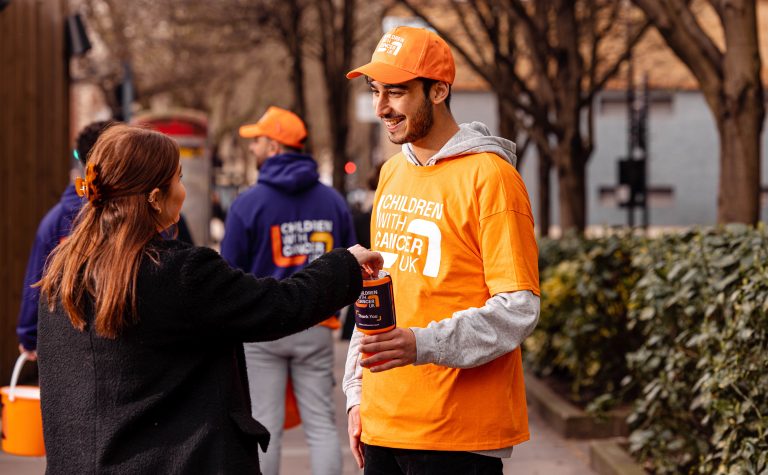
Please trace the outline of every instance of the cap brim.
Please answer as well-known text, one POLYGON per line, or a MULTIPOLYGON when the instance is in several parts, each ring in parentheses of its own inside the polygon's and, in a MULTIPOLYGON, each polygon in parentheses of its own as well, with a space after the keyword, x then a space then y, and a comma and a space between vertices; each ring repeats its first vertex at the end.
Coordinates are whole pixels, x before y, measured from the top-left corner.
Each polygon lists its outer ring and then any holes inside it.
POLYGON ((244 138, 252 138, 265 135, 264 131, 256 124, 250 124, 248 125, 244 125, 239 128, 239 135, 244 138))
POLYGON ((346 78, 351 79, 364 75, 376 81, 387 84, 400 84, 417 78, 417 75, 404 70, 385 63, 371 62, 347 73, 346 78))

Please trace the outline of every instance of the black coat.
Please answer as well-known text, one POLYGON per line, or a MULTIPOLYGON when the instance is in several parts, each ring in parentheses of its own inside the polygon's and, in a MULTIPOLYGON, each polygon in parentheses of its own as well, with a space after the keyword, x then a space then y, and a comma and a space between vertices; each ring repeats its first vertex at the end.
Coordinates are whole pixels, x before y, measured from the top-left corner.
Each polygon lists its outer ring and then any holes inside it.
POLYGON ((270 278, 259 279, 229 267, 215 251, 171 241, 150 244, 158 251, 159 265, 144 257, 137 280, 139 322, 128 326, 115 340, 98 337, 92 327, 93 309, 86 309, 88 324, 85 332, 76 331, 60 306, 52 313, 41 303, 39 322, 39 367, 48 474, 80 474, 111 473, 150 474, 191 473, 198 474, 259 474, 258 445, 265 449, 270 435, 251 415, 244 369, 238 355, 242 354, 241 342, 277 339, 313 326, 356 298, 361 289, 360 269, 355 258, 346 250, 334 250, 292 277, 279 282, 270 278))

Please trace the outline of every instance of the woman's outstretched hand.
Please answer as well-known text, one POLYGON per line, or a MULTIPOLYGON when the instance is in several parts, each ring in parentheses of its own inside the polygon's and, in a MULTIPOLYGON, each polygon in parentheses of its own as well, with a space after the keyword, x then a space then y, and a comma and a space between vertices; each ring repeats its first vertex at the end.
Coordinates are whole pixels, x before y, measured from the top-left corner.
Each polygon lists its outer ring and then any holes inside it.
POLYGON ((383 266, 383 258, 380 253, 369 250, 359 245, 355 245, 347 249, 349 250, 357 260, 362 270, 363 275, 365 278, 369 278, 377 276, 379 271, 383 266))

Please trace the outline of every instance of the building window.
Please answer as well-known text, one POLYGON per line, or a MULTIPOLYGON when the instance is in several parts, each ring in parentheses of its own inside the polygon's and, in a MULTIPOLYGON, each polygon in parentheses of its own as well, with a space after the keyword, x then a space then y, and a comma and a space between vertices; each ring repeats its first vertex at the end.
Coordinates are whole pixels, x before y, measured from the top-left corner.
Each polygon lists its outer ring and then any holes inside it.
MULTIPOLYGON (((670 186, 650 186, 648 189, 648 204, 650 208, 670 208, 674 206, 674 189, 670 186)), ((618 186, 600 186, 598 189, 598 204, 603 207, 619 207, 618 186)), ((764 189, 763 195, 764 199, 768 199, 768 189, 764 189)))

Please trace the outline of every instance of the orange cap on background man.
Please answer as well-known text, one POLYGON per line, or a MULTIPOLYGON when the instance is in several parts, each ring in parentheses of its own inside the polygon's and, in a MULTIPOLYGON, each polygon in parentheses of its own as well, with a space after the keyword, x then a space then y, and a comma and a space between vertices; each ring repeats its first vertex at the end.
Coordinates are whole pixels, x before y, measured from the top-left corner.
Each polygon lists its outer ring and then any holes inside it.
POLYGON ((435 33, 426 29, 403 26, 398 26, 385 34, 379 42, 369 63, 349 72, 346 77, 351 79, 364 74, 374 80, 388 84, 399 84, 417 78, 426 78, 453 84, 455 77, 455 66, 453 56, 447 43, 435 33))
POLYGON ((239 132, 240 136, 246 138, 252 138, 265 136, 286 146, 298 149, 303 148, 303 142, 307 136, 307 131, 304 123, 301 118, 292 112, 275 106, 270 106, 261 118, 254 124, 250 124, 240 127, 239 132))

